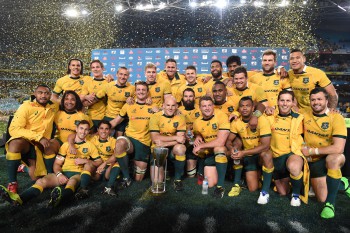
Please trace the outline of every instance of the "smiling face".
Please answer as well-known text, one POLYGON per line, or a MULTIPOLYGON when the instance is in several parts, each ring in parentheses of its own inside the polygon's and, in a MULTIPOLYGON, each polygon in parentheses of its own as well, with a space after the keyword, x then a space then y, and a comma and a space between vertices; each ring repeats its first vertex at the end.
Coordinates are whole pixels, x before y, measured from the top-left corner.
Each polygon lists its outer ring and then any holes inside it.
POLYGON ((136 84, 135 87, 135 91, 138 102, 142 102, 143 103, 148 97, 148 90, 146 85, 136 84))
POLYGON ((177 64, 174 62, 167 62, 165 68, 166 73, 169 78, 174 78, 175 74, 177 71, 177 64))
POLYGON ((200 108, 203 118, 206 119, 210 118, 214 113, 214 105, 213 101, 209 100, 202 100, 200 103, 200 108))
POLYGON ((218 62, 213 62, 211 65, 211 73, 213 77, 214 78, 216 79, 221 77, 222 73, 222 67, 220 63, 218 62))
POLYGON ((125 86, 128 80, 129 76, 129 72, 128 70, 123 68, 119 68, 118 72, 117 73, 117 79, 118 85, 123 86, 125 86))
POLYGON ((79 140, 84 141, 89 132, 89 124, 79 124, 76 129, 76 136, 79 140))
POLYGON ((276 64, 276 61, 274 55, 264 55, 262 58, 262 68, 264 73, 266 74, 270 74, 274 72, 274 68, 276 64))
POLYGON ((301 52, 294 52, 290 54, 290 60, 289 58, 290 66, 294 72, 295 73, 300 73, 302 72, 305 65, 306 58, 305 57, 301 52))
POLYGON ((235 73, 233 79, 235 85, 237 90, 244 90, 247 86, 248 79, 245 74, 245 73, 241 72, 243 73, 235 73))
POLYGON ((81 73, 82 65, 81 67, 81 62, 78 60, 71 60, 69 65, 70 75, 74 77, 78 77, 81 73))
POLYGON ((186 69, 185 73, 185 77, 189 85, 190 84, 195 84, 196 82, 196 71, 193 69, 186 69))
POLYGON ((98 129, 97 130, 99 137, 99 139, 103 140, 107 140, 109 136, 110 132, 111 129, 110 129, 109 125, 101 123, 98 129))
POLYGON ((173 116, 177 110, 177 106, 178 106, 176 101, 174 97, 170 96, 171 97, 168 97, 164 100, 163 107, 164 114, 168 116, 173 116))
POLYGON ((67 94, 66 96, 65 94, 64 103, 64 107, 65 111, 69 112, 73 112, 76 111, 76 101, 77 101, 74 95, 72 94, 67 94))
POLYGON ((328 101, 324 93, 323 92, 319 92, 315 94, 312 94, 310 97, 310 101, 311 107, 314 113, 317 114, 321 114, 325 113, 326 109, 327 109, 328 101))
POLYGON ((156 77, 157 73, 156 72, 156 68, 146 68, 145 72, 146 80, 147 83, 154 83, 156 81, 156 77))
POLYGON ((293 106, 293 96, 290 94, 286 93, 279 96, 278 103, 279 113, 283 115, 286 115, 290 114, 292 106, 293 106))
POLYGON ((99 62, 93 62, 92 64, 91 62, 90 68, 92 73, 95 78, 103 78, 103 73, 104 69, 99 62))

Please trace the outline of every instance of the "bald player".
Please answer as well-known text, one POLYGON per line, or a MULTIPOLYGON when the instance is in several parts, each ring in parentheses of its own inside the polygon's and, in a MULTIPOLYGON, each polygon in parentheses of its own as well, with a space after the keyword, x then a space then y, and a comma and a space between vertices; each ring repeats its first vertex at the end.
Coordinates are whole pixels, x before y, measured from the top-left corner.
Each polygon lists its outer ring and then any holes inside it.
MULTIPOLYGON (((170 152, 169 155, 170 160, 174 163, 175 171, 175 175, 173 184, 175 191, 183 191, 183 183, 181 178, 183 174, 186 161, 186 147, 184 144, 186 140, 185 136, 186 126, 186 121, 184 115, 176 115, 178 107, 176 100, 174 97, 171 96, 166 98, 163 104, 163 114, 156 114, 151 116, 149 128, 152 141, 152 149, 156 147, 168 147, 170 152)), ((151 172, 156 168, 153 166, 151 166, 151 172)), ((155 176, 150 178, 155 179, 155 176)))

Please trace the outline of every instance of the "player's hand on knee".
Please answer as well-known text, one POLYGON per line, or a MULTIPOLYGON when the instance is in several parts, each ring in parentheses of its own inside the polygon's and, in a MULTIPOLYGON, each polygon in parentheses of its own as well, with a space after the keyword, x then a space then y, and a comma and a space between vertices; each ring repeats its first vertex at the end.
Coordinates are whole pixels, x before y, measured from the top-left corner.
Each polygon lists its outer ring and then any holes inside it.
POLYGON ((42 138, 41 138, 39 142, 44 148, 45 149, 49 147, 50 145, 50 144, 49 140, 44 137, 42 138))
POLYGON ((63 174, 62 173, 57 176, 59 184, 62 185, 66 184, 67 183, 69 179, 63 174))
POLYGON ((108 163, 104 162, 98 167, 96 172, 99 174, 102 174, 105 169, 105 168, 107 164, 108 163))

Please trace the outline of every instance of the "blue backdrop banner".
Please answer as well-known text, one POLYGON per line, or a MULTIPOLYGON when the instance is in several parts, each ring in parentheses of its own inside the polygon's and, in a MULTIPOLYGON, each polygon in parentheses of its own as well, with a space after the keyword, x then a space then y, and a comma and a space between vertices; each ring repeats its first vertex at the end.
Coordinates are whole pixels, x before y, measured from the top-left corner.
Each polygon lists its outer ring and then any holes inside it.
MULTIPOLYGON (((261 56, 262 52, 270 48, 254 47, 242 47, 238 48, 228 47, 181 47, 177 48, 133 48, 111 49, 97 49, 92 51, 92 59, 98 59, 102 61, 105 67, 105 74, 110 74, 115 75, 119 67, 123 66, 128 68, 130 72, 130 82, 134 82, 137 80, 145 80, 144 73, 144 68, 146 64, 152 62, 157 66, 157 72, 165 68, 165 61, 169 58, 173 58, 177 61, 179 73, 184 73, 185 68, 189 65, 194 65, 197 69, 197 74, 210 74, 210 64, 212 60, 221 60, 225 71, 227 70, 226 63, 227 58, 232 55, 240 56, 243 67, 244 66, 249 70, 257 70, 261 69, 261 56)), ((288 60, 289 50, 288 48, 273 48, 277 53, 277 64, 284 66, 288 71, 289 65, 288 60)))

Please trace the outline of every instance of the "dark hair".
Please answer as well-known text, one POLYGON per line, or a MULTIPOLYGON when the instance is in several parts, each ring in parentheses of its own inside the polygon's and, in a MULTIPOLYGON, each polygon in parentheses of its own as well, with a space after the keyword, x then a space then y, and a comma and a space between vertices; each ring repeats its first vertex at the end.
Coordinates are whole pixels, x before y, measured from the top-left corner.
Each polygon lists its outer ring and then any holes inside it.
POLYGON ((84 124, 85 124, 89 125, 89 129, 90 127, 90 123, 86 120, 82 120, 76 125, 78 126, 84 124))
POLYGON ((197 71, 195 66, 191 65, 189 66, 188 66, 184 69, 187 70, 189 69, 197 71))
POLYGON ((105 120, 102 120, 98 123, 97 128, 98 128, 103 124, 109 125, 108 126, 110 130, 112 128, 112 126, 109 121, 105 120))
POLYGON ((148 92, 149 90, 148 84, 144 81, 136 81, 135 84, 135 92, 138 85, 145 86, 146 86, 148 92))
POLYGON ((104 65, 100 60, 96 59, 94 61, 93 59, 90 63, 90 67, 92 64, 93 63, 99 63, 102 69, 103 67, 104 69, 104 65))
POLYGON ((51 92, 51 88, 45 84, 41 84, 37 85, 38 86, 34 89, 37 90, 39 87, 43 87, 49 89, 50 93, 51 92))
POLYGON ((70 94, 74 96, 76 100, 75 109, 78 111, 82 111, 83 105, 79 96, 75 91, 71 90, 66 90, 68 91, 65 91, 62 97, 61 102, 59 108, 60 110, 64 111, 64 100, 66 96, 70 94))
POLYGON ((295 96, 293 91, 290 91, 285 89, 281 91, 280 91, 278 95, 278 100, 279 100, 281 95, 286 94, 290 94, 292 96, 292 100, 294 100, 295 96))
POLYGON ((295 48, 291 50, 290 53, 299 52, 303 54, 302 50, 298 48, 295 48))
POLYGON ((234 70, 233 75, 234 77, 235 74, 244 73, 246 78, 248 77, 247 71, 245 67, 241 66, 238 67, 234 70))
POLYGON ((177 64, 176 60, 172 58, 168 58, 170 59, 167 59, 165 63, 174 62, 176 64, 177 64))
POLYGON ((202 96, 199 101, 200 106, 201 104, 201 102, 204 101, 212 101, 210 102, 214 103, 213 99, 209 96, 202 96))
POLYGON ((239 101, 239 106, 241 106, 241 103, 244 101, 249 101, 253 104, 251 105, 254 105, 254 103, 251 97, 247 96, 242 97, 239 101))
POLYGON ((191 88, 186 88, 183 92, 183 96, 185 92, 188 91, 193 93, 195 97, 195 93, 193 89, 191 88))
POLYGON ((241 60, 239 56, 233 56, 235 55, 228 57, 226 61, 226 65, 227 67, 232 63, 236 62, 238 66, 239 65, 240 67, 241 63, 241 60))
POLYGON ((219 60, 213 60, 212 59, 211 64, 215 63, 219 63, 222 69, 222 62, 219 60))
POLYGON ((65 73, 70 74, 71 72, 71 71, 69 67, 72 61, 79 61, 81 66, 81 70, 80 73, 82 76, 83 72, 83 63, 80 59, 74 58, 73 58, 68 61, 67 72, 65 73))
POLYGON ((311 89, 310 96, 311 98, 311 95, 316 94, 321 92, 324 93, 326 100, 328 100, 328 93, 324 88, 320 87, 318 87, 314 88, 312 91, 311 89))
POLYGON ((213 89, 215 85, 223 85, 225 88, 226 90, 226 86, 224 82, 223 84, 223 82, 218 80, 219 81, 216 81, 213 85, 213 89))

